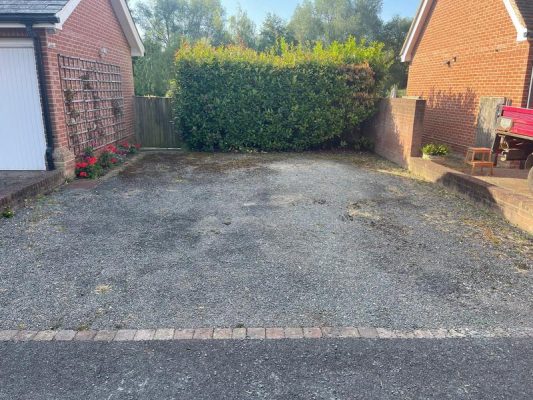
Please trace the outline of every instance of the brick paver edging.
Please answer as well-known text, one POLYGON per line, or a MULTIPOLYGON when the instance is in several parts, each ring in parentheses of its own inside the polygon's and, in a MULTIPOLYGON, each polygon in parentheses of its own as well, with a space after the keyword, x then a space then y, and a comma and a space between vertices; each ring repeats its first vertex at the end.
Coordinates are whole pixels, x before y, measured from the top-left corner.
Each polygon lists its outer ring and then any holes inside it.
POLYGON ((201 340, 283 340, 306 339, 330 339, 334 338, 357 339, 448 339, 471 338, 516 338, 533 337, 533 328, 476 330, 470 329, 446 329, 408 330, 395 330, 380 328, 356 327, 274 327, 270 328, 213 328, 179 329, 164 328, 156 329, 88 330, 84 331, 64 330, 46 330, 42 331, 24 330, 0 330, 0 341, 80 341, 103 342, 144 341, 201 340))

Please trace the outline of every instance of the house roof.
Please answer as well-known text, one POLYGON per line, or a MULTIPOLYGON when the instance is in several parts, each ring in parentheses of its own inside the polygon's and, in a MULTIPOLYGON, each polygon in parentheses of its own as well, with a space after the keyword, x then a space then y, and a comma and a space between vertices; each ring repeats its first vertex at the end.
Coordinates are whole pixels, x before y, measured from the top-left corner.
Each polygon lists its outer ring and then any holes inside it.
POLYGON ((0 14, 22 14, 45 15, 54 15, 60 11, 66 4, 69 0, 22 0, 24 1, 16 0, 0 0, 0 14))
MULTIPOLYGON (((533 33, 533 0, 501 0, 504 4, 506 9, 517 31, 517 41, 526 41, 533 33)), ((432 7, 438 0, 422 0, 416 14, 403 46, 401 53, 401 58, 403 62, 409 62, 413 58, 416 45, 423 31, 431 12, 432 7)))
MULTIPOLYGON (((24 27, 26 23, 30 23, 36 27, 48 27, 57 29, 61 29, 81 0, 0 0, 0 28, 5 27, 9 28, 24 27)), ((112 7, 126 37, 130 46, 132 56, 144 56, 144 47, 138 31, 133 20, 128 6, 125 0, 109 0, 112 7)))

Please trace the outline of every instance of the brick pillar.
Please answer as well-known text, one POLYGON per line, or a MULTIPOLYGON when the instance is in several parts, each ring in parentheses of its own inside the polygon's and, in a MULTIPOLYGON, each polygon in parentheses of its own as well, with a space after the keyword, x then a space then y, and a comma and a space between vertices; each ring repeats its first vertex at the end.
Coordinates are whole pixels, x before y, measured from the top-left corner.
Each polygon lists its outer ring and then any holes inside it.
POLYGON ((53 154, 54 163, 56 169, 62 171, 64 178, 73 178, 75 173, 75 156, 73 152, 69 148, 65 147, 55 147, 53 154))

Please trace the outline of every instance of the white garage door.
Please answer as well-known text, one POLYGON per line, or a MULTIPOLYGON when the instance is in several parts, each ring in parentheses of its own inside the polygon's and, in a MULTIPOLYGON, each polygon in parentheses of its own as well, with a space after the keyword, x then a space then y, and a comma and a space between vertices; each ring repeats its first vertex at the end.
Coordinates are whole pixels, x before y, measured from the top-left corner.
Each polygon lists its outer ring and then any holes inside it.
POLYGON ((46 170, 45 157, 46 145, 40 99, 35 58, 32 41, 25 39, 0 39, 0 170, 46 170))

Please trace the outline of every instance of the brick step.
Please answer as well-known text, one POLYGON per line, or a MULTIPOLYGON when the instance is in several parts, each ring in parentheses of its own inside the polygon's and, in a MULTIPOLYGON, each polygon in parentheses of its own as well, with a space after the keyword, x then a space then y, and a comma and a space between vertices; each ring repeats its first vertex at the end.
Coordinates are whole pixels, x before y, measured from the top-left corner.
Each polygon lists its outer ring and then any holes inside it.
POLYGON ((16 208, 24 205, 25 200, 49 193, 64 183, 65 179, 61 171, 47 171, 43 172, 21 171, 0 171, 0 180, 2 183, 0 186, 0 210, 7 208, 16 208))

